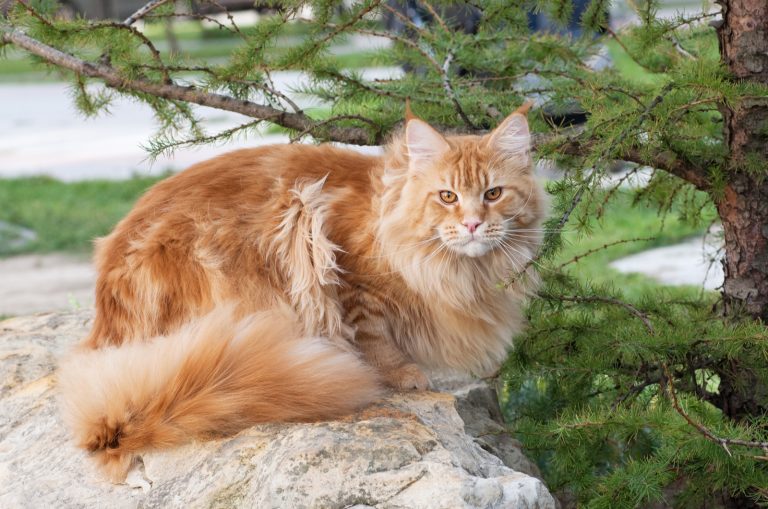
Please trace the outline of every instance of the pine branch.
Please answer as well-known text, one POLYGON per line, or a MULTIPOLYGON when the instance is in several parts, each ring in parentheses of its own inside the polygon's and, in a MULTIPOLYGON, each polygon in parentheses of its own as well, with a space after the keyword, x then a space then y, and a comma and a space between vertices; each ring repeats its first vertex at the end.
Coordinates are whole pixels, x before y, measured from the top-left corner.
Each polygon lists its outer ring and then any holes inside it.
MULTIPOLYGON (((236 99, 225 95, 199 90, 192 86, 183 86, 173 83, 160 84, 146 79, 128 79, 109 64, 86 61, 41 42, 12 27, 0 24, 0 37, 3 43, 15 45, 41 58, 49 63, 88 77, 101 80, 109 87, 117 90, 144 93, 166 99, 187 102, 234 112, 273 123, 286 128, 310 134, 319 140, 365 145, 382 143, 384 137, 380 129, 370 130, 364 127, 331 125, 327 120, 320 124, 300 111, 288 112, 274 107, 236 99)), ((616 157, 623 160, 661 169, 680 177, 702 190, 709 189, 710 183, 703 169, 679 158, 671 149, 648 156, 639 148, 633 147, 622 151, 616 157)), ((538 146, 562 140, 559 150, 565 154, 582 157, 588 155, 594 140, 581 138, 582 129, 571 129, 561 133, 535 136, 533 150, 538 146)), ((414 42, 391 33, 352 27, 357 32, 390 38, 422 53, 441 75, 444 68, 414 42)), ((563 216, 561 224, 565 223, 587 189, 582 186, 574 197, 573 204, 563 216)), ((663 98, 663 92, 648 105, 635 124, 640 124, 649 113, 663 98)), ((626 129, 613 146, 619 145, 632 129, 626 129)), ((485 131, 464 128, 458 132, 480 134, 485 131)), ((453 127, 437 125, 438 129, 448 132, 457 132, 453 127)), ((273 90, 272 94, 279 98, 283 95, 273 90)))
POLYGON ((754 458, 759 460, 768 461, 768 441, 753 441, 731 438, 723 438, 718 436, 702 424, 694 420, 682 408, 677 397, 672 377, 666 364, 662 364, 662 368, 664 372, 668 395, 676 412, 684 418, 687 423, 699 431, 708 440, 721 446, 729 456, 733 456, 728 446, 731 445, 761 449, 765 452, 766 456, 754 456, 754 458))
MULTIPOLYGON (((671 150, 666 150, 649 156, 645 154, 637 147, 632 147, 621 150, 617 157, 622 160, 650 166, 660 169, 677 176, 690 183, 700 190, 708 190, 711 184, 705 170, 687 161, 683 161, 671 150)), ((637 127, 641 126, 653 109, 661 103, 666 95, 672 90, 673 84, 669 83, 660 92, 644 109, 633 124, 624 129, 612 143, 612 147, 620 147, 632 131, 637 127)), ((590 139, 585 141, 566 133, 564 142, 559 146, 559 150, 566 154, 576 156, 583 156, 590 153, 590 146, 594 141, 590 139)))
POLYGON ((556 295, 543 293, 539 293, 539 296, 545 299, 568 302, 579 303, 604 303, 622 307, 635 317, 641 320, 644 325, 651 335, 655 334, 655 330, 652 323, 649 318, 648 314, 640 310, 633 305, 615 298, 598 296, 578 296, 556 295))
POLYGON ((129 79, 121 75, 118 70, 107 64, 86 61, 47 45, 19 31, 0 24, 0 39, 4 43, 11 43, 55 65, 85 76, 102 80, 109 87, 117 90, 143 93, 170 100, 181 101, 238 113, 258 119, 265 120, 290 129, 309 132, 319 139, 337 141, 352 144, 365 145, 381 142, 381 138, 373 135, 365 128, 344 126, 330 126, 324 121, 322 126, 316 128, 317 122, 303 113, 292 113, 249 101, 235 99, 225 95, 203 91, 191 86, 183 86, 171 83, 160 84, 144 79, 129 79))

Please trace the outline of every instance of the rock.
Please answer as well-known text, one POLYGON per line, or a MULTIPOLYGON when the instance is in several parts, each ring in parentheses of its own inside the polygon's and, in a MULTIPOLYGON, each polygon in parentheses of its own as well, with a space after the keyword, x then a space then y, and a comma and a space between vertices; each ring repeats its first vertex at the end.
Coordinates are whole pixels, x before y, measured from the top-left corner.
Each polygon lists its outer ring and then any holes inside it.
POLYGON ((434 392, 394 394, 356 414, 337 421, 302 424, 272 424, 253 427, 229 438, 193 443, 175 449, 145 454, 142 472, 135 472, 131 485, 113 485, 101 479, 83 452, 73 446, 61 421, 56 404, 55 366, 58 358, 86 332, 92 316, 90 310, 10 319, 0 323, 0 508, 74 507, 147 508, 193 507, 220 508, 242 507, 257 508, 555 508, 555 501, 540 480, 530 475, 536 468, 521 455, 515 441, 495 442, 481 433, 502 429, 494 421, 494 405, 485 406, 492 393, 478 385, 466 388, 458 400, 462 415, 474 417, 465 424, 458 412, 454 395, 434 392), (511 469, 483 448, 501 453, 523 472, 511 469), (478 434, 477 442, 466 431, 478 434))
POLYGON ((464 420, 466 433, 475 438, 475 442, 485 450, 500 458, 506 466, 534 477, 541 478, 541 474, 536 464, 527 458, 522 451, 522 444, 511 436, 503 424, 503 418, 499 406, 496 392, 483 382, 474 382, 456 390, 452 393, 456 396, 457 409, 460 416, 464 420))

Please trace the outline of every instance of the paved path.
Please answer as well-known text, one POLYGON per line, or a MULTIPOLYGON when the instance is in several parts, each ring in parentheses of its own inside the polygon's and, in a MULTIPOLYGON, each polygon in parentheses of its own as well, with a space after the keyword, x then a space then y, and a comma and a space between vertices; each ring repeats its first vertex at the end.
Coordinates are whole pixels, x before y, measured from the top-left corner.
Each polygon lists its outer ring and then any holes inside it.
POLYGON ((702 238, 695 238, 679 244, 652 249, 614 261, 609 266, 624 273, 640 273, 661 283, 669 285, 689 285, 713 290, 717 289, 723 284, 724 276, 721 262, 722 252, 717 246, 710 243, 705 243, 702 238))
MULTIPOLYGON (((125 179, 136 173, 147 175, 161 173, 169 168, 178 169, 233 149, 288 141, 285 135, 239 137, 226 145, 209 145, 198 148, 185 148, 176 150, 173 157, 161 157, 152 165, 147 159, 147 153, 140 147, 154 135, 157 126, 150 109, 145 105, 126 99, 116 100, 107 113, 87 119, 75 110, 68 84, 60 83, 0 85, 0 134, 0 177, 7 177, 44 174, 68 181, 98 178, 125 179)), ((215 133, 253 120, 238 114, 197 106, 195 110, 207 132, 215 133)), ((300 72, 281 72, 274 75, 276 86, 283 91, 297 90, 307 80, 300 72)), ((372 68, 361 71, 366 79, 391 78, 402 72, 397 68, 372 68)), ((294 92, 292 95, 302 108, 318 106, 317 102, 294 92)))
POLYGON ((59 310, 69 310, 93 306, 93 300, 95 273, 89 261, 85 258, 80 258, 58 254, 49 255, 27 255, 4 259, 0 259, 0 316, 8 315, 12 316, 59 310))

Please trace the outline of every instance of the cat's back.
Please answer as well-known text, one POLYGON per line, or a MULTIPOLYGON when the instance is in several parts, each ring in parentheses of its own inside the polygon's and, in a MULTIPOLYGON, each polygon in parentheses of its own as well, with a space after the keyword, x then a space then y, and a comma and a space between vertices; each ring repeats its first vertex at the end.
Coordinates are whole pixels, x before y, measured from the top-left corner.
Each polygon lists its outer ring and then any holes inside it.
POLYGON ((283 260, 273 253, 289 229, 299 238, 311 237, 298 229, 302 215, 319 213, 318 205, 328 222, 322 229, 330 235, 344 218, 335 209, 343 210, 357 223, 372 210, 371 201, 359 199, 370 194, 382 163, 378 158, 326 145, 275 145, 236 151, 200 163, 153 186, 109 235, 96 243, 95 260, 99 275, 97 282, 97 320, 88 343, 92 346, 121 342, 124 338, 147 337, 173 330, 190 317, 213 307, 215 302, 228 299, 254 304, 271 302, 282 285, 276 268, 283 260), (315 192, 314 204, 304 203, 303 192, 309 185, 315 192), (291 213, 297 216, 283 225, 291 213), (355 205, 343 206, 353 200, 355 205))
POLYGON ((295 188, 324 179, 323 193, 365 196, 371 194, 383 165, 381 158, 327 145, 282 144, 234 151, 199 163, 158 183, 146 192, 131 211, 117 226, 111 236, 134 236, 140 231, 160 222, 178 227, 190 222, 223 220, 227 217, 249 217, 281 207, 290 197, 295 188))
POLYGON ((235 197, 250 201, 255 204, 304 182, 310 182, 325 179, 324 188, 330 191, 336 188, 352 187, 358 189, 369 188, 372 184, 371 174, 382 168, 381 158, 327 145, 283 144, 234 151, 197 164, 159 183, 147 193, 136 206, 140 207, 149 201, 162 201, 166 205, 184 206, 186 199, 199 206, 202 199, 207 203, 221 201, 231 203, 235 197))

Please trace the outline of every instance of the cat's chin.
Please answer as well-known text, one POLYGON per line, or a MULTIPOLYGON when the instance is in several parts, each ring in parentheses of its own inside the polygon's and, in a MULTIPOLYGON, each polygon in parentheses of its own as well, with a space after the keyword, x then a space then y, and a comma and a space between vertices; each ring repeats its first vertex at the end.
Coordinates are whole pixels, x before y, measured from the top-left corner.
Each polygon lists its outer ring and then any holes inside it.
POLYGON ((454 250, 465 256, 476 258, 486 254, 493 248, 489 243, 476 240, 471 240, 462 245, 453 247, 454 250))

